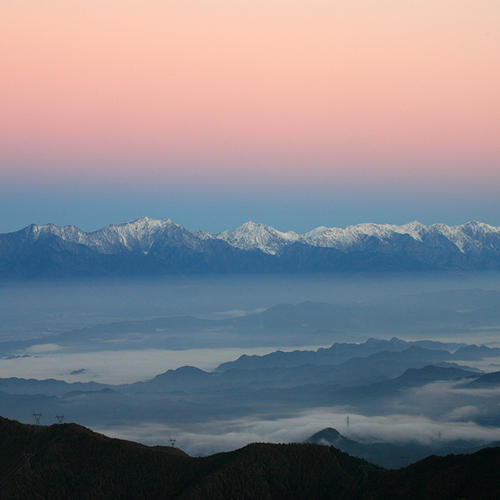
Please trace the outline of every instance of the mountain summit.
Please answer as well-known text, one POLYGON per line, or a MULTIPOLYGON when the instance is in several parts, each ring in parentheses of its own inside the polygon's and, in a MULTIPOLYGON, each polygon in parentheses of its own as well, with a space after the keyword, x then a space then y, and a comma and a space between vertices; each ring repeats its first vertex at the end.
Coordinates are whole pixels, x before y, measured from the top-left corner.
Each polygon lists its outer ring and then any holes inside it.
POLYGON ((233 231, 229 230, 222 232, 214 237, 225 241, 234 247, 251 251, 259 250, 267 254, 276 255, 288 244, 302 240, 303 236, 291 231, 284 233, 273 228, 262 224, 257 224, 251 221, 249 221, 233 231))
POLYGON ((87 233, 74 226, 31 225, 17 232, 0 235, 0 276, 12 278, 45 276, 134 275, 177 273, 308 272, 465 271, 500 269, 500 228, 474 221, 458 226, 435 224, 428 227, 416 221, 403 225, 361 224, 345 228, 319 227, 304 234, 298 234, 292 231, 282 232, 268 226, 249 221, 238 228, 214 235, 201 231, 193 233, 168 219, 158 220, 143 217, 128 223, 108 226, 97 231, 87 233))

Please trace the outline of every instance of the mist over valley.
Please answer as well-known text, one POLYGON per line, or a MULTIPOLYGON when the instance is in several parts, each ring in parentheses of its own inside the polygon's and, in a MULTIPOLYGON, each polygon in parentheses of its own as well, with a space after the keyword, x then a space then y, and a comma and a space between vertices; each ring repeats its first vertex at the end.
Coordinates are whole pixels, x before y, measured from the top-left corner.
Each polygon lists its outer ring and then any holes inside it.
POLYGON ((63 280, 5 283, 0 287, 2 317, 0 352, 0 400, 3 416, 30 424, 33 412, 42 412, 48 425, 55 414, 108 435, 151 444, 167 444, 174 435, 181 449, 195 456, 234 449, 255 441, 300 442, 327 428, 336 428, 347 439, 363 443, 390 443, 394 446, 421 446, 412 459, 419 459, 426 450, 445 454, 451 449, 473 449, 500 440, 499 386, 494 374, 500 370, 498 334, 500 326, 500 288, 495 273, 476 273, 443 275, 398 273, 390 275, 338 275, 326 274, 282 275, 176 276, 157 278, 63 280), (489 372, 494 378, 482 379, 489 372))

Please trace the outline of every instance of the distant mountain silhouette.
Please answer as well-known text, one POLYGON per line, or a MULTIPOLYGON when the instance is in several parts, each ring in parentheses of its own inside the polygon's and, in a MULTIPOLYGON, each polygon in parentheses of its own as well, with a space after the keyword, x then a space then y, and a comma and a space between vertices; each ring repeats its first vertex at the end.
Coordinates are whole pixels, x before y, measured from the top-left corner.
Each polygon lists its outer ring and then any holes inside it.
POLYGON ((465 441, 461 440, 442 442, 438 440, 432 445, 427 445, 416 443, 395 444, 382 442, 362 443, 346 438, 335 429, 331 428, 325 428, 308 438, 303 442, 321 444, 335 447, 351 455, 361 458, 385 468, 394 469, 400 468, 423 459, 431 455, 437 455, 444 456, 450 454, 474 453, 481 449, 493 445, 494 443, 479 445, 475 440, 465 441))
POLYGON ((494 372, 485 374, 473 381, 468 384, 470 386, 476 388, 481 388, 496 387, 500 386, 500 372, 494 372))
MULTIPOLYGON (((400 352, 412 346, 418 346, 425 345, 425 349, 434 350, 452 349, 458 344, 447 344, 440 342, 424 341, 408 342, 394 337, 389 340, 371 338, 363 343, 336 343, 328 348, 321 348, 316 351, 297 350, 290 352, 277 351, 263 356, 253 355, 243 355, 235 361, 223 363, 216 369, 221 372, 232 368, 247 369, 300 366, 309 363, 317 365, 339 364, 355 357, 366 357, 382 351, 400 352)), ((294 308, 299 310, 302 305, 300 304, 294 308)))

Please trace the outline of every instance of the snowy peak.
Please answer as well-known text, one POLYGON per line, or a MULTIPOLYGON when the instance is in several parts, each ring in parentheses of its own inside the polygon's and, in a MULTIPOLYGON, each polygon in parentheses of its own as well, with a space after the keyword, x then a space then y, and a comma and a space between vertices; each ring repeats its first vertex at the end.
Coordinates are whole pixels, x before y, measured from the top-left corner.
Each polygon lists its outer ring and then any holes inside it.
POLYGON ((79 243, 84 240, 87 233, 82 231, 74 225, 64 226, 56 226, 51 223, 39 226, 34 224, 30 225, 27 229, 32 238, 37 239, 44 236, 53 235, 57 236, 64 240, 79 243))
POLYGON ((429 233, 442 235, 459 248, 461 252, 465 253, 476 254, 484 250, 489 249, 496 251, 500 251, 500 228, 479 222, 471 221, 465 224, 457 226, 447 226, 443 224, 434 224, 428 228, 429 233))
POLYGON ((184 244, 191 247, 196 246, 197 242, 197 238, 188 231, 177 224, 173 223, 170 219, 158 220, 150 219, 146 217, 142 217, 129 223, 125 223, 118 225, 111 225, 93 233, 88 233, 89 241, 95 248, 104 253, 113 253, 117 251, 123 250, 140 252, 144 254, 148 254, 154 246, 160 242, 173 244, 175 245, 184 244))
POLYGON ((161 230, 172 226, 181 227, 174 223, 169 219, 159 220, 151 219, 147 217, 142 217, 131 222, 123 223, 116 225, 112 224, 94 233, 98 233, 103 231, 110 230, 122 234, 127 234, 139 236, 161 230))
POLYGON ((227 230, 215 236, 215 238, 225 241, 232 246, 244 250, 254 251, 259 250, 267 254, 276 255, 288 244, 301 240, 301 236, 291 231, 284 233, 277 230, 269 226, 248 221, 244 224, 233 231, 227 230))
POLYGON ((385 239, 389 239, 396 234, 407 234, 416 240, 421 241, 423 235, 427 229, 426 226, 416 221, 401 226, 367 223, 359 224, 355 226, 350 226, 344 229, 334 227, 330 228, 322 226, 303 235, 308 243, 315 246, 335 248, 342 251, 362 248, 369 237, 381 240, 385 239))
POLYGON ((396 234, 405 234, 417 241, 422 241, 422 237, 429 230, 426 226, 416 221, 401 226, 366 223, 348 227, 344 229, 340 228, 322 226, 301 235, 292 231, 286 232, 280 232, 271 227, 249 221, 233 231, 224 231, 214 237, 225 241, 232 246, 245 250, 257 250, 274 255, 279 254, 285 246, 297 242, 312 246, 334 248, 343 251, 347 251, 364 248, 367 238, 374 238, 380 240, 388 240, 396 234))
POLYGON ((122 229, 125 231, 149 231, 167 227, 174 226, 181 227, 174 223, 169 219, 158 220, 152 219, 144 216, 131 222, 123 223, 116 225, 112 224, 107 227, 118 228, 122 229))
POLYGON ((260 251, 273 255, 279 255, 286 246, 296 242, 316 247, 333 248, 344 252, 359 251, 365 249, 367 245, 375 242, 388 248, 397 244, 398 237, 408 237, 417 245, 429 245, 436 247, 451 245, 458 251, 462 253, 475 253, 488 249, 500 252, 500 229, 483 223, 472 222, 459 226, 452 227, 444 224, 435 224, 429 227, 417 221, 412 222, 402 225, 364 223, 344 228, 329 227, 321 226, 302 235, 292 232, 281 232, 269 226, 249 221, 235 230, 225 231, 213 237, 225 241, 233 247, 249 251, 260 251))
POLYGON ((496 234, 500 233, 500 228, 496 227, 483 223, 475 221, 472 221, 456 227, 456 229, 469 236, 475 238, 479 237, 483 237, 491 233, 496 234))
POLYGON ((87 233, 74 226, 57 226, 50 224, 39 226, 34 225, 30 226, 34 239, 44 235, 52 234, 68 242, 84 245, 100 253, 109 254, 126 251, 133 251, 147 254, 158 240, 172 240, 178 243, 182 241, 191 246, 196 246, 197 240, 189 231, 174 223, 170 219, 158 220, 142 217, 131 222, 116 225, 112 224, 99 230, 87 233))

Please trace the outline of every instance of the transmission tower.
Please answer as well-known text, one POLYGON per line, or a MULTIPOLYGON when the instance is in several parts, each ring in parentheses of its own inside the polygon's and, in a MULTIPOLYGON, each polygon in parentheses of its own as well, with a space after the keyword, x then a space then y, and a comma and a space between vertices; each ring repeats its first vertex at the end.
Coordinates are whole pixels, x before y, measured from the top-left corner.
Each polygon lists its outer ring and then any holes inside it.
POLYGON ((175 447, 176 439, 177 438, 170 438, 171 446, 174 447, 175 447))
POLYGON ((32 452, 23 452, 23 455, 25 459, 25 470, 27 471, 31 471, 31 460, 34 456, 34 453, 32 452))
POLYGON ((64 419, 64 415, 57 415, 59 414, 55 415, 55 418, 59 424, 62 424, 64 419))
POLYGON ((364 483, 368 481, 369 477, 369 473, 372 469, 372 466, 368 465, 363 465, 361 466, 362 476, 362 483, 364 483))
POLYGON ((40 418, 44 415, 41 413, 33 413, 32 416, 34 417, 36 425, 39 426, 40 424, 40 418))
POLYGON ((349 428, 350 422, 350 418, 348 415, 346 418, 346 422, 347 428, 349 428))

